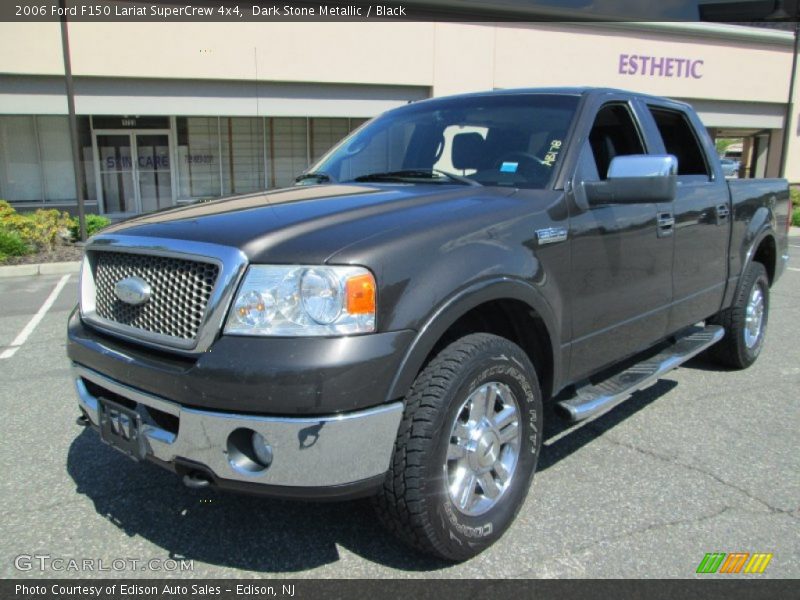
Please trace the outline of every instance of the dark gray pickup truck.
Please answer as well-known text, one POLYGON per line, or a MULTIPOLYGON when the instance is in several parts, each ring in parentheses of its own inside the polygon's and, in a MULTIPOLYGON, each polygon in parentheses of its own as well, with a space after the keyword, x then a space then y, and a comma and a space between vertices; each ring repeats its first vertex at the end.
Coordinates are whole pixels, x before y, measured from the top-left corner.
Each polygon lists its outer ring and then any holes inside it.
POLYGON ((103 440, 137 460, 145 459, 176 472, 186 484, 307 499, 372 496, 382 522, 416 548, 454 561, 470 558, 496 541, 511 524, 529 489, 541 447, 544 402, 574 421, 596 416, 701 351, 728 367, 744 368, 756 361, 764 342, 771 287, 787 263, 788 187, 785 180, 726 181, 707 131, 687 104, 609 89, 537 89, 483 93, 428 100, 395 109, 367 123, 335 147, 291 188, 201 203, 149 215, 112 227, 88 242, 81 274, 80 306, 69 319, 67 352, 73 365, 82 424, 97 429, 103 440))

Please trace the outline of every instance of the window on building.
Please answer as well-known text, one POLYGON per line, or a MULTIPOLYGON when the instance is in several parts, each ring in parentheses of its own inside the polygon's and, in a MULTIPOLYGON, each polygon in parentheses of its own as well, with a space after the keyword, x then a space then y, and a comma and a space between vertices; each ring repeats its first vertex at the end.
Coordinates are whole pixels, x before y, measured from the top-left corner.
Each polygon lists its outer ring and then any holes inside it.
POLYGON ((368 119, 287 117, 177 117, 176 122, 177 135, 178 199, 206 198, 245 193, 259 190, 292 186, 295 178, 309 167, 309 157, 320 157, 350 132, 364 123, 368 119))
POLYGON ((292 185, 295 177, 308 167, 308 135, 306 118, 276 118, 267 118, 267 154, 269 174, 268 188, 286 187, 292 185))
POLYGON ((183 199, 213 198, 221 196, 220 163, 222 159, 220 155, 219 122, 218 117, 180 117, 176 119, 177 138, 178 188, 178 198, 183 199))
POLYGON ((221 119, 222 139, 222 155, 226 161, 222 168, 223 178, 223 195, 238 194, 260 190, 265 188, 264 158, 264 118, 250 118, 228 117, 221 119))
POLYGON ((710 173, 701 147, 692 127, 685 114, 679 111, 664 109, 651 106, 649 108, 661 135, 667 153, 675 156, 678 161, 678 176, 693 175, 702 176, 705 180, 710 179, 710 173))
POLYGON ((2 116, 0 120, 0 197, 9 201, 43 201, 42 171, 35 131, 34 116, 2 116))
POLYGON ((75 201, 75 181, 68 118, 61 116, 38 116, 37 120, 45 193, 45 200, 50 201, 75 201))
POLYGON ((78 143, 80 148, 82 164, 84 172, 84 198, 88 200, 97 200, 97 193, 95 177, 95 169, 92 139, 92 127, 90 117, 86 116, 77 116, 78 134, 78 143))
MULTIPOLYGON (((67 116, 44 115, 36 116, 7 115, 0 117, 0 198, 14 202, 75 202, 75 188, 69 125, 67 116)), ((88 128, 88 118, 81 118, 79 122, 79 134, 88 128)), ((91 164, 91 144, 89 144, 88 164, 91 164)), ((94 198, 94 194, 89 194, 87 198, 94 198)))
POLYGON ((355 130, 362 125, 370 119, 364 118, 349 118, 349 128, 350 132, 355 130))

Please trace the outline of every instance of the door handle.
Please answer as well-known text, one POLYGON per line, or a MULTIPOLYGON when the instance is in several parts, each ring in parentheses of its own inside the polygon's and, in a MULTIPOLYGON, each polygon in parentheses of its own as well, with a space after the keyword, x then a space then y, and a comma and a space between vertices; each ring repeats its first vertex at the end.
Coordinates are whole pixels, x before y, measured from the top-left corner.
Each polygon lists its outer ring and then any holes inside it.
POLYGON ((730 214, 730 210, 727 204, 720 204, 715 207, 717 225, 721 224, 728 218, 730 214))
POLYGON ((657 219, 657 232, 658 237, 666 237, 672 235, 675 223, 675 220, 673 214, 669 212, 663 212, 658 214, 657 219))

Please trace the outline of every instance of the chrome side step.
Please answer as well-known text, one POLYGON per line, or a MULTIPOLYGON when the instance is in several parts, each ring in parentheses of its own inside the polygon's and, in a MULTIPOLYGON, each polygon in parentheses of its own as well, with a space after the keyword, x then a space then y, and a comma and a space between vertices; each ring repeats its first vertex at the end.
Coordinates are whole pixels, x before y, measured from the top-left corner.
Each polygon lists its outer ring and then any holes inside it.
POLYGON ((573 422, 596 416, 612 408, 626 399, 634 392, 653 383, 664 374, 679 366, 715 343, 721 340, 725 329, 717 325, 710 325, 705 327, 695 327, 677 341, 654 356, 634 365, 623 371, 595 385, 587 385, 578 389, 573 397, 559 402, 555 405, 573 422))

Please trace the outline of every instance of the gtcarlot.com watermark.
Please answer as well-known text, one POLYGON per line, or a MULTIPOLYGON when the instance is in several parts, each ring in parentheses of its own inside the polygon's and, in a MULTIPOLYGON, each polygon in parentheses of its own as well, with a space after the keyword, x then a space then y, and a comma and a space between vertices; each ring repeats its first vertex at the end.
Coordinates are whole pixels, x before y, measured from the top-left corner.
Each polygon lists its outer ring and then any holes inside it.
POLYGON ((113 572, 136 571, 171 572, 190 572, 194 570, 193 560, 185 559, 157 559, 148 559, 125 557, 120 557, 108 559, 102 558, 84 558, 53 556, 49 554, 21 554, 14 558, 14 566, 17 570, 27 572, 31 571, 50 572, 72 572, 76 573, 91 572, 113 572))

